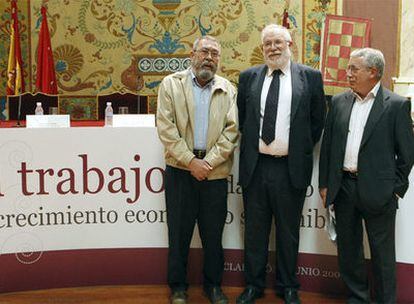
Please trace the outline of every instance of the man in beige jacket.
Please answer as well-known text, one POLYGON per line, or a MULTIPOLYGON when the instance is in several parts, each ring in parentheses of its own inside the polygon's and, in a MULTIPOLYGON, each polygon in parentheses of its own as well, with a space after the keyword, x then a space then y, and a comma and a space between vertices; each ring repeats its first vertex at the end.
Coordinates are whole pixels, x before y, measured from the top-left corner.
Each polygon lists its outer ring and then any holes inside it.
POLYGON ((204 280, 203 284, 205 294, 211 303, 225 304, 229 301, 220 288, 224 263, 222 243, 222 234, 227 213, 227 178, 231 170, 234 151, 238 137, 236 91, 229 81, 216 75, 221 50, 219 42, 211 36, 203 36, 195 41, 191 53, 191 67, 187 70, 175 73, 164 78, 159 88, 157 118, 157 127, 159 136, 165 148, 166 169, 165 174, 165 189, 169 242, 168 267, 168 283, 171 289, 171 303, 178 304, 187 303, 187 264, 189 248, 195 224, 197 221, 204 252, 204 263, 203 268, 204 280))

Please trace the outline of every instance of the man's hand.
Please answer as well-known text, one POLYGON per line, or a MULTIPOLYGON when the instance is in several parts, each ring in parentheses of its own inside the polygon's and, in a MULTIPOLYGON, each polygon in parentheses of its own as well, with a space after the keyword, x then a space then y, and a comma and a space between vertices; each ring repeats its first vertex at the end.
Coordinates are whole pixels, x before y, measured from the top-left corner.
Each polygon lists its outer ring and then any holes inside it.
POLYGON ((319 191, 319 193, 322 199, 323 206, 326 208, 326 200, 327 192, 327 188, 320 188, 319 191))
POLYGON ((206 179, 208 175, 213 168, 204 160, 200 159, 198 159, 194 157, 191 161, 188 167, 189 168, 192 175, 199 181, 206 179))

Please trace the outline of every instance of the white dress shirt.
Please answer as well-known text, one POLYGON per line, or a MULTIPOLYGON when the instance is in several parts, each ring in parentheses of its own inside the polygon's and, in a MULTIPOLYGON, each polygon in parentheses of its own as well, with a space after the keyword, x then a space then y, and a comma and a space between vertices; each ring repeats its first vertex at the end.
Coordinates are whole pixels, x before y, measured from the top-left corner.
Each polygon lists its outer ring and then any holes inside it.
POLYGON ((268 145, 267 146, 261 138, 263 121, 263 120, 266 103, 266 100, 270 85, 273 78, 272 74, 273 70, 268 69, 264 81, 261 93, 260 121, 259 146, 259 153, 268 154, 278 156, 283 156, 288 155, 291 110, 292 92, 292 82, 290 66, 290 60, 287 65, 281 70, 280 78, 279 95, 275 131, 275 140, 268 145))
POLYGON ((380 86, 380 82, 379 81, 367 95, 363 100, 358 94, 354 93, 355 97, 355 101, 351 112, 346 147, 343 168, 345 171, 349 171, 354 172, 358 171, 358 156, 362 138, 367 120, 380 86))

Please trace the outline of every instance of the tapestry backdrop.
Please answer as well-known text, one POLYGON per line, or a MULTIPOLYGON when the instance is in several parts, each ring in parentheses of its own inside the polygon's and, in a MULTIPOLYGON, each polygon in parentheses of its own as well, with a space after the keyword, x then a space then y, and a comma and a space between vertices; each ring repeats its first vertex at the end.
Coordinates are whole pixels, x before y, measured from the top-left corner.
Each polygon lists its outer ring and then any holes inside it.
MULTIPOLYGON (((289 24, 294 41, 293 50, 294 56, 298 61, 319 68, 320 35, 323 19, 326 14, 337 14, 338 0, 151 0, 18 0, 19 17, 24 67, 24 75, 27 91, 34 91, 37 44, 41 21, 40 10, 42 3, 46 3, 48 10, 48 19, 57 76, 59 95, 71 95, 92 96, 114 92, 138 92, 142 95, 156 96, 160 81, 167 74, 185 68, 189 65, 188 56, 196 37, 206 34, 216 36, 222 43, 222 52, 221 65, 219 73, 236 83, 240 71, 263 61, 260 49, 260 30, 269 23, 281 24, 284 15, 289 24)), ((1 75, 0 95, 5 95, 10 27, 10 0, 2 0, 0 4, 0 71, 1 75)), ((155 110, 155 98, 151 98, 151 111, 155 110)), ((83 102, 81 97, 77 102, 83 102)))

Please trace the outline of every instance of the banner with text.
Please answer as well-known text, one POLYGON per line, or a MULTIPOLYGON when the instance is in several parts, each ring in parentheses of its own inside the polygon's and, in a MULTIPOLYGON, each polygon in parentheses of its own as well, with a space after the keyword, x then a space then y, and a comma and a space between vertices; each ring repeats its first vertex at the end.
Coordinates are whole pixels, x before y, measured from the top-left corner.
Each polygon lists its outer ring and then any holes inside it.
MULTIPOLYGON (((163 176, 164 168, 163 149, 154 128, 70 128, 66 129, 0 129, 0 248, 1 252, 0 263, 14 255, 19 263, 32 265, 55 252, 66 252, 65 256, 78 250, 93 250, 95 256, 99 256, 96 250, 129 250, 147 250, 155 257, 157 252, 164 257, 168 243, 163 176)), ((326 218, 325 210, 321 205, 317 188, 317 161, 315 161, 313 184, 308 188, 301 223, 300 255, 298 270, 302 285, 309 290, 341 290, 336 262, 336 246, 329 241, 325 230, 326 218), (314 283, 307 285, 306 279, 312 279, 314 283), (333 284, 331 289, 322 284, 333 284), (321 284, 324 279, 332 281, 321 284)), ((234 170, 228 181, 228 211, 223 239, 223 244, 226 251, 225 275, 229 284, 242 285, 242 259, 244 218, 240 187, 237 182, 238 178, 237 167, 238 158, 236 153, 234 170)), ((409 235, 414 227, 410 218, 414 211, 414 188, 412 184, 405 199, 401 200, 397 218, 397 261, 414 267, 414 248, 409 235)), ((192 243, 192 248, 202 248, 196 231, 192 243)), ((268 272, 274 277, 274 257, 272 252, 268 272)), ((270 250, 275 251, 274 230, 270 238, 270 250)), ((195 258, 197 270, 201 268, 200 258, 195 258)), ((165 267, 161 267, 160 276, 165 274, 165 267)), ((320 152, 316 148, 315 157, 320 152)), ((408 297, 414 297, 411 291, 408 297)), ((164 276, 159 281, 166 281, 164 276)))

